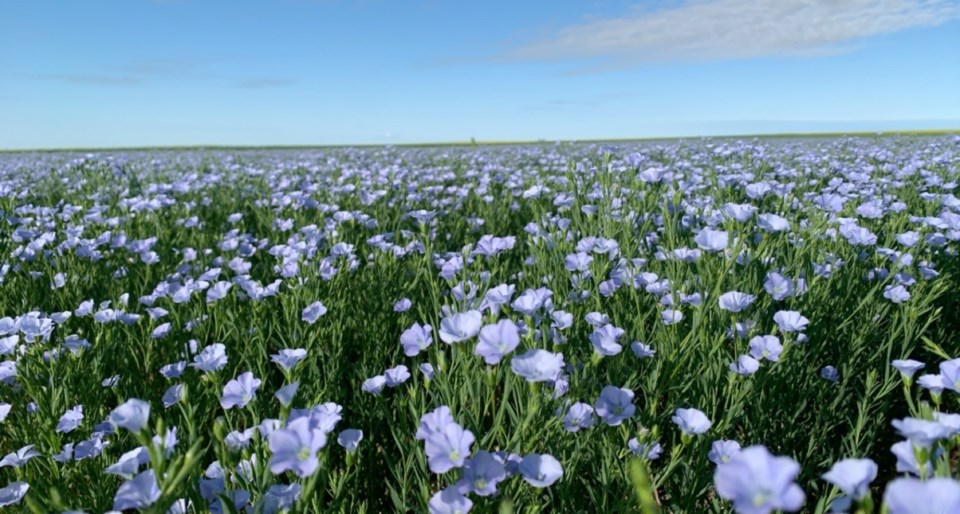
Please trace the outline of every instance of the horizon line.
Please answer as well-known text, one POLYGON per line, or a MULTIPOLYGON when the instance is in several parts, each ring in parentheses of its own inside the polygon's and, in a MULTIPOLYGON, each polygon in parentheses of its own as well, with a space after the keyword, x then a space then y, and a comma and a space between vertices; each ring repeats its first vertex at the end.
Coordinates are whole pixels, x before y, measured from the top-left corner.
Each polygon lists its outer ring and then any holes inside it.
POLYGON ((683 135, 615 138, 556 139, 504 140, 457 140, 428 142, 396 143, 286 144, 247 145, 215 144, 163 145, 148 145, 105 147, 44 147, 22 148, 0 148, 0 153, 6 154, 19 153, 97 152, 134 151, 213 150, 263 150, 353 148, 396 147, 414 148, 421 147, 435 147, 535 145, 565 143, 579 144, 600 143, 622 143, 656 141, 718 139, 749 139, 761 138, 780 139, 784 138, 875 137, 906 136, 923 137, 960 135, 960 125, 956 128, 919 129, 905 130, 784 132, 780 133, 754 133, 711 135, 683 135))

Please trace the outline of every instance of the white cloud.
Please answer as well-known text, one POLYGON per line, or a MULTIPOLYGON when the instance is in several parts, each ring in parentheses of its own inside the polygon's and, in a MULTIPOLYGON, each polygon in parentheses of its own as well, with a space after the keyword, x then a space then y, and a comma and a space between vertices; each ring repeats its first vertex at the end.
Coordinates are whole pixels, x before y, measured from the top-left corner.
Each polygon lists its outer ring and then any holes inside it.
POLYGON ((620 18, 595 20, 561 29, 557 34, 510 50, 502 56, 512 60, 537 60, 600 59, 613 66, 665 61, 700 61, 750 58, 768 56, 808 56, 841 53, 855 47, 863 38, 919 27, 932 26, 960 18, 960 3, 955 0, 689 0, 673 7, 656 10, 644 10, 639 6, 620 18))

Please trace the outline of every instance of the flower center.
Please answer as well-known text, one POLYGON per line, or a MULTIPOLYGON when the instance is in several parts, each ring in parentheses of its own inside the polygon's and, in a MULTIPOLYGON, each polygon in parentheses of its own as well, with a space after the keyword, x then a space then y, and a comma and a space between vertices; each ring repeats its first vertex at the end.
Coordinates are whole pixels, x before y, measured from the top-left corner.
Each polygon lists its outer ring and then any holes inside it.
POLYGON ((303 461, 308 460, 310 457, 310 449, 306 447, 302 447, 297 454, 297 456, 298 460, 303 461))
POLYGON ((451 452, 448 457, 451 462, 455 462, 459 459, 461 455, 459 451, 455 450, 456 451, 451 452))
POLYGON ((756 507, 760 507, 765 505, 768 501, 771 495, 769 491, 765 489, 761 489, 761 490, 755 493, 753 497, 753 505, 756 507))

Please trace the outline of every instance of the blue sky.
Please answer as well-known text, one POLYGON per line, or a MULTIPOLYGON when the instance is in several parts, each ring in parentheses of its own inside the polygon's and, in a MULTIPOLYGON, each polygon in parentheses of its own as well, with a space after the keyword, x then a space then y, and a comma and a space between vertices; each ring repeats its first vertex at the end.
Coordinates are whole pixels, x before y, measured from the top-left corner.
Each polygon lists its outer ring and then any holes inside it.
POLYGON ((960 128, 960 0, 719 0, 609 1, 271 0, 251 1, 148 0, 32 1, 0 0, 0 148, 42 148, 226 144, 230 145, 391 143, 476 140, 544 140, 832 131, 960 128))

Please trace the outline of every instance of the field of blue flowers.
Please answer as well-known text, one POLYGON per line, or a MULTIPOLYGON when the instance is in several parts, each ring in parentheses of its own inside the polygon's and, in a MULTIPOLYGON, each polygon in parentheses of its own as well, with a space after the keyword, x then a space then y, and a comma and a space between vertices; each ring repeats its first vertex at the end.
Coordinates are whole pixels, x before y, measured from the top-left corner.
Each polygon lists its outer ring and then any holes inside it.
POLYGON ((295 513, 581 513, 960 512, 960 358, 960 197, 960 139, 943 136, 472 147, 3 154, 0 161, 0 503, 12 512, 295 513))

